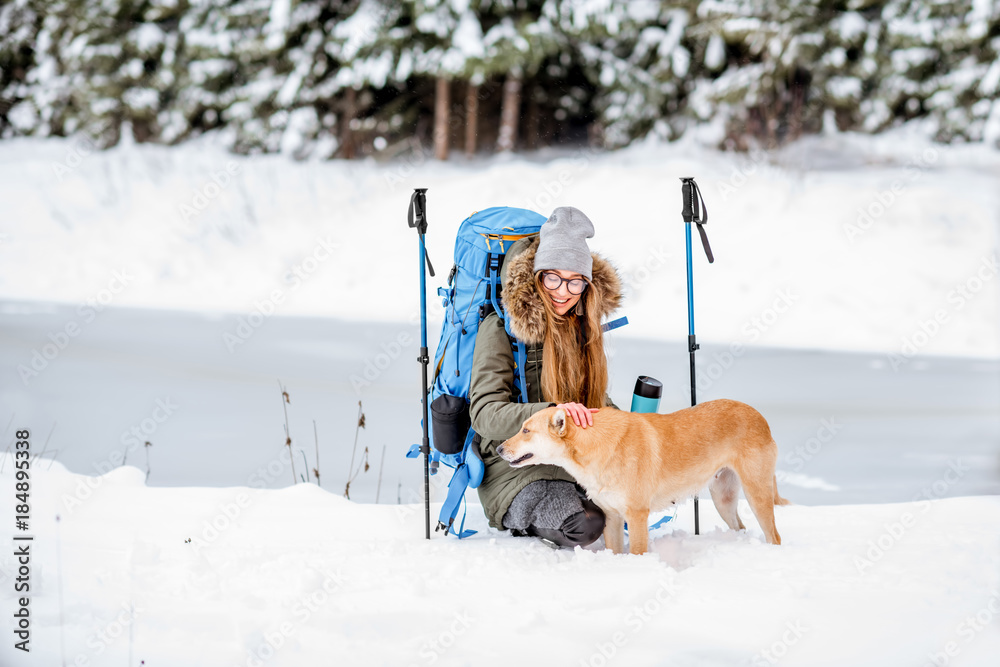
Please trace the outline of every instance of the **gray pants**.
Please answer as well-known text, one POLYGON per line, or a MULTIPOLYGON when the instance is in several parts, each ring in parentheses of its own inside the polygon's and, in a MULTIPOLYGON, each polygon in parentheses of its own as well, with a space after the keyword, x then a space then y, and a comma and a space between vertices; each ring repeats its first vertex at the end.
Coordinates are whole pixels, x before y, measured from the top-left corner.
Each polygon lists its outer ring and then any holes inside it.
POLYGON ((556 480, 540 480, 527 485, 516 495, 503 520, 503 524, 517 536, 535 536, 561 547, 585 546, 597 540, 604 529, 605 515, 593 502, 582 495, 582 490, 574 483, 556 480))
POLYGON ((516 495, 503 519, 504 528, 515 530, 524 531, 531 526, 544 529, 560 529, 568 517, 584 511, 580 495, 575 484, 560 480, 540 480, 528 484, 516 495))

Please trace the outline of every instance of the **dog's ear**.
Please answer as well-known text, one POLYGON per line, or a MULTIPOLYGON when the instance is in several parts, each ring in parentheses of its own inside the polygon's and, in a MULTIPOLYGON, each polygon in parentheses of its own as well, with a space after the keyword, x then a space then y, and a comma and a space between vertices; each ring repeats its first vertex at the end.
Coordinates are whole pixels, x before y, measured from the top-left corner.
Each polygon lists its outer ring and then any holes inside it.
POLYGON ((554 413, 550 419, 549 426, 551 431, 560 437, 565 436, 567 428, 566 425, 566 414, 564 409, 560 408, 554 413))

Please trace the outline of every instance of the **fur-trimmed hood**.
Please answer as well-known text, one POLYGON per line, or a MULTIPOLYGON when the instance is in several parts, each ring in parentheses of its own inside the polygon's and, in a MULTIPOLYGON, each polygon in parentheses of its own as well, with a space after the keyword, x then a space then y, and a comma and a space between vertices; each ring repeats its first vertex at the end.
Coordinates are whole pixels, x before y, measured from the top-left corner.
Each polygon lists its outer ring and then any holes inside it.
MULTIPOLYGON (((538 243, 538 237, 517 242, 506 255, 502 273, 502 300, 505 313, 510 319, 510 329, 517 338, 528 344, 540 344, 544 342, 546 324, 544 306, 534 286, 534 261, 538 243)), ((600 319, 603 320, 621 305, 621 280, 615 268, 598 254, 592 253, 593 262, 592 279, 588 289, 596 292, 600 319)))

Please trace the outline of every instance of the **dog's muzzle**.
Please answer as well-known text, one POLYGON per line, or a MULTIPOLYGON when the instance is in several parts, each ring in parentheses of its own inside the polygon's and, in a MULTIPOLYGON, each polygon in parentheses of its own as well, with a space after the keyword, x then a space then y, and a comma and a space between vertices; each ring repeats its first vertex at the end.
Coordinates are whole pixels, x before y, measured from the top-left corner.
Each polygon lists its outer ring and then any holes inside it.
POLYGON ((522 456, 514 460, 509 459, 505 451, 504 446, 505 442, 497 447, 497 454, 502 458, 507 461, 512 466, 514 466, 533 457, 533 454, 529 453, 522 456))

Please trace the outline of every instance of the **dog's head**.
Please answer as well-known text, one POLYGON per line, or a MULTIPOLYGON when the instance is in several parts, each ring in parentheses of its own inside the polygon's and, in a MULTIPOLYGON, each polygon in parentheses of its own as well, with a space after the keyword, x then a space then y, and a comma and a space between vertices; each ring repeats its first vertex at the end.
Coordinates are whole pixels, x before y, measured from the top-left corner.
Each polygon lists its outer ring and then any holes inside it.
POLYGON ((538 412, 524 422, 518 434, 507 440, 497 448, 497 453, 513 467, 541 464, 558 464, 566 458, 566 439, 574 425, 563 409, 551 407, 538 412))

